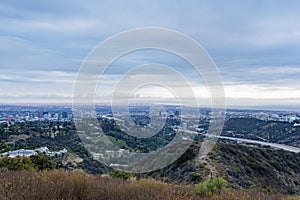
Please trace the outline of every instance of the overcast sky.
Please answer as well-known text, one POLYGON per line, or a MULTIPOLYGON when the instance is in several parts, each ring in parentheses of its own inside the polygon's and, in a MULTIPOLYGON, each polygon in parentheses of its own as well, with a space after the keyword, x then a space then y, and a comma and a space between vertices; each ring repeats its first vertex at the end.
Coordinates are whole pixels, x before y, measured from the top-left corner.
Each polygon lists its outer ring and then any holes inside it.
MULTIPOLYGON (((227 101, 229 106, 264 106, 268 105, 279 106, 300 106, 300 2, 296 0, 269 0, 263 1, 259 0, 223 1, 211 0, 201 1, 197 0, 177 1, 172 0, 110 1, 49 0, 45 1, 31 0, 18 1, 14 0, 1 0, 0 5, 0 85, 0 103, 40 102, 49 103, 60 102, 71 103, 74 81, 81 64, 95 46, 107 38, 120 32, 135 28, 148 27, 160 27, 174 29, 190 36, 203 46, 217 65, 223 78, 227 101)), ((185 67, 185 63, 171 55, 162 52, 146 51, 126 56, 119 60, 106 75, 105 79, 109 81, 118 79, 122 74, 117 69, 130 65, 143 64, 155 61, 176 66, 179 69, 185 67)), ((192 72, 188 77, 193 85, 196 95, 205 98, 207 94, 202 87, 195 82, 192 72)), ((147 87, 144 91, 145 96, 158 95, 147 87)), ((108 92, 104 89, 98 93, 99 98, 108 92)))

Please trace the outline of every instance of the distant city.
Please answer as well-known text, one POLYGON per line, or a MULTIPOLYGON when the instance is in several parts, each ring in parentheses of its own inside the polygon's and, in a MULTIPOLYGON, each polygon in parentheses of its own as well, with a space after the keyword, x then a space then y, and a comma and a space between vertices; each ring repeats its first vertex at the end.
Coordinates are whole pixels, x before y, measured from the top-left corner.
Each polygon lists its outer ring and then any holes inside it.
MULTIPOLYGON (((67 121, 73 121, 73 115, 71 106, 63 105, 0 105, 0 124, 11 124, 15 122, 38 121, 58 121, 62 122, 67 121)), ((238 109, 227 109, 226 114, 226 118, 255 118, 264 121, 275 121, 292 123, 296 126, 300 126, 299 119, 300 121, 300 112, 292 111, 263 110, 238 109)), ((181 115, 180 107, 169 105, 164 106, 165 111, 159 111, 158 113, 159 117, 164 117, 178 119, 181 117, 186 117, 181 115)), ((118 119, 120 113, 113 114, 110 106, 96 106, 96 114, 98 118, 118 119)), ((139 116, 143 117, 149 116, 149 112, 150 106, 131 106, 129 110, 131 117, 136 118, 139 116)), ((210 119, 211 113, 211 109, 206 107, 200 107, 199 110, 199 119, 210 119)), ((84 116, 82 113, 82 117, 84 116)))

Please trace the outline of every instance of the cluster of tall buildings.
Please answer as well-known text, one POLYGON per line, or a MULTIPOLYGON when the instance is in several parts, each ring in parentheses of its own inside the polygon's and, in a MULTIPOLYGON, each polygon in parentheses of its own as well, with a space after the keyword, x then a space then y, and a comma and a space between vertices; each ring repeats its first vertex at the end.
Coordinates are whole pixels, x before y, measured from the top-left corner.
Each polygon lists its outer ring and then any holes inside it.
POLYGON ((0 124, 3 123, 26 122, 24 121, 43 121, 47 120, 54 121, 67 121, 72 120, 73 116, 72 113, 70 109, 61 108, 57 108, 37 107, 39 108, 33 107, 29 107, 31 108, 19 106, 14 107, 10 106, 9 109, 1 109, 0 112, 0 124))

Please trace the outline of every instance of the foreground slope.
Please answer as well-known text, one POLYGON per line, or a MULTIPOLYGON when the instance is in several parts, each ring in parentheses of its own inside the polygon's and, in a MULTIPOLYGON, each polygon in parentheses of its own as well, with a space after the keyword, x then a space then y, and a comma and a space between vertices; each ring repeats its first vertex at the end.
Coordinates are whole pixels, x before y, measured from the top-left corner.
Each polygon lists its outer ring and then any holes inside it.
MULTIPOLYGON (((1 183, 0 186, 0 199, 14 199, 18 200, 37 199, 71 199, 76 200, 83 199, 90 200, 94 199, 105 200, 119 200, 123 199, 130 200, 159 199, 174 200, 197 199, 208 199, 208 197, 199 196, 195 191, 194 185, 188 186, 171 184, 143 179, 138 181, 134 180, 124 180, 107 177, 102 177, 99 175, 89 175, 85 173, 77 172, 68 172, 58 171, 54 171, 35 172, 25 171, 4 171, 0 172, 1 183)), ((297 197, 292 197, 279 194, 270 194, 263 192, 254 191, 234 190, 227 189, 221 192, 222 193, 211 195, 212 199, 250 200, 255 199, 297 199, 297 197)))
POLYGON ((300 194, 300 154, 285 151, 240 144, 223 143, 219 142, 204 161, 198 161, 197 154, 202 143, 196 143, 183 155, 174 163, 160 170, 143 175, 146 176, 150 176, 156 179, 168 182, 177 182, 187 184, 196 183, 204 180, 212 176, 217 176, 225 178, 230 183, 231 187, 249 189, 253 188, 270 191, 271 192, 279 192, 293 194, 300 194))

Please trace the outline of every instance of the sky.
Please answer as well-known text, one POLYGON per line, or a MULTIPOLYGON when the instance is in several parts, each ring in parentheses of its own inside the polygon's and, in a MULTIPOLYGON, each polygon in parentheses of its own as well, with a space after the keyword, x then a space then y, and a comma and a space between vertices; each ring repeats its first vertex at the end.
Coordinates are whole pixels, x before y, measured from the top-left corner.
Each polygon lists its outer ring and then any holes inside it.
MULTIPOLYGON (((300 107, 300 2, 296 0, 243 0, 239 1, 195 0, 180 1, 176 0, 142 0, 138 1, 126 0, 108 1, 110 0, 92 1, 67 0, 63 1, 53 0, 40 1, 36 0, 1 0, 0 5, 0 103, 72 103, 74 82, 81 65, 95 46, 111 36, 131 29, 147 27, 159 27, 171 29, 181 32, 189 36, 202 45, 218 67, 221 76, 223 80, 226 99, 228 106, 253 107, 300 107)), ((188 64, 176 57, 165 52, 147 50, 133 53, 117 60, 103 77, 103 83, 97 91, 96 97, 100 102, 104 97, 108 98, 112 91, 112 82, 116 82, 129 67, 155 62, 173 66, 180 72, 184 72, 198 98, 207 99, 209 95, 201 81, 196 80, 195 74, 188 70, 188 64)), ((169 98, 169 93, 162 88, 148 86, 136 92, 134 98, 169 98)), ((159 72, 149 71, 156 79, 163 78, 159 72)), ((203 105, 208 102, 203 99, 203 105)))

